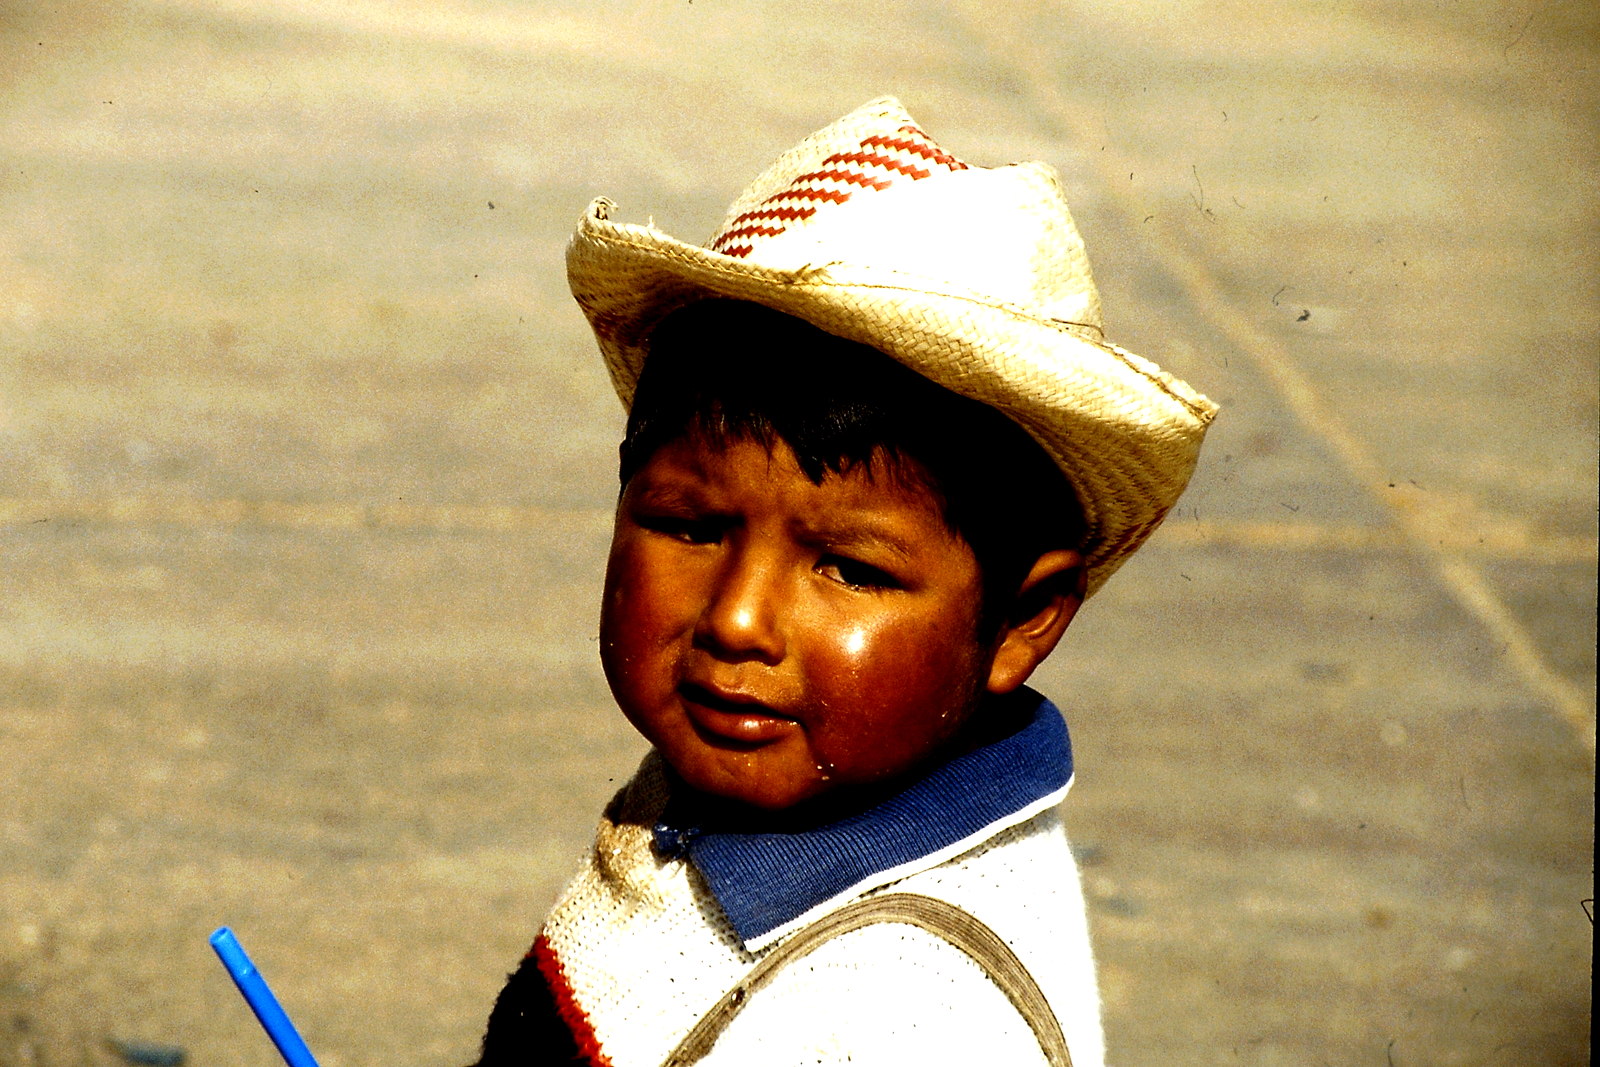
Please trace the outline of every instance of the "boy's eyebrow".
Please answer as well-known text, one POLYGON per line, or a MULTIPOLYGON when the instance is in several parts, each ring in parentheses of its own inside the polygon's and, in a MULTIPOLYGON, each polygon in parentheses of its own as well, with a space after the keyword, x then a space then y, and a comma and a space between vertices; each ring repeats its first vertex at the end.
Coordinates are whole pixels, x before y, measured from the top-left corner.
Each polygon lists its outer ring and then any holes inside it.
POLYGON ((887 525, 870 522, 843 526, 827 523, 796 522, 795 534, 804 541, 828 548, 845 548, 868 545, 883 548, 904 561, 911 561, 917 556, 910 543, 887 525))
POLYGON ((650 507, 667 508, 690 508, 702 511, 706 506, 705 496, 699 484, 689 479, 645 479, 641 474, 637 483, 637 490, 634 495, 636 503, 650 507))

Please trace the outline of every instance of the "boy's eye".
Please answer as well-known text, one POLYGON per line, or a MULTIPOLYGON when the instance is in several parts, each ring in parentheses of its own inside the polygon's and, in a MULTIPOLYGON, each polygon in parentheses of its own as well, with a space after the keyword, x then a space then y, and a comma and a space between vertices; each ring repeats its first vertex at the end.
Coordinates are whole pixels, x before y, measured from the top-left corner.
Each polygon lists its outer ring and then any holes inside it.
POLYGON ((718 542, 724 533, 726 523, 717 519, 672 515, 646 514, 634 516, 634 521, 645 529, 693 544, 706 544, 718 542))
POLYGON ((829 554, 822 557, 818 565, 819 573, 852 588, 863 589, 900 589, 900 582, 887 572, 879 568, 848 557, 829 554))

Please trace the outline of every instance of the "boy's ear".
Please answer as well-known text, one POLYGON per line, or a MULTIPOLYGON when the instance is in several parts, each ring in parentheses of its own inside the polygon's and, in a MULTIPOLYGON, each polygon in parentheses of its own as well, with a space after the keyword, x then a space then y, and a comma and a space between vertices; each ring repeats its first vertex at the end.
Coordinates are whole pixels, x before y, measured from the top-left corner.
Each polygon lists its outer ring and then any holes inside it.
POLYGON ((987 690, 996 695, 1010 692, 1021 686, 1058 643, 1083 601, 1086 585, 1086 570, 1081 552, 1066 549, 1048 551, 1039 557, 1024 579, 1000 630, 987 682, 987 690))

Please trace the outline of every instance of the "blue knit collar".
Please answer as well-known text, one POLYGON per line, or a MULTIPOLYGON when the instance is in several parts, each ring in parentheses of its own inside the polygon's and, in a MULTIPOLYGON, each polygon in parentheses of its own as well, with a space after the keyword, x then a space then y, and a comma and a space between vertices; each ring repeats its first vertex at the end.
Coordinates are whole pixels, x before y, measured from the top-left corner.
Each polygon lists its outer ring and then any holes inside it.
POLYGON ((902 790, 864 810, 821 826, 780 833, 720 832, 707 823, 704 804, 678 784, 653 834, 656 851, 667 858, 686 857, 702 876, 746 947, 755 952, 847 899, 936 865, 1061 801, 1074 773, 1069 735, 1060 711, 1041 695, 1025 689, 1007 699, 1017 704, 1005 710, 1025 723, 1017 731, 938 766, 902 790))

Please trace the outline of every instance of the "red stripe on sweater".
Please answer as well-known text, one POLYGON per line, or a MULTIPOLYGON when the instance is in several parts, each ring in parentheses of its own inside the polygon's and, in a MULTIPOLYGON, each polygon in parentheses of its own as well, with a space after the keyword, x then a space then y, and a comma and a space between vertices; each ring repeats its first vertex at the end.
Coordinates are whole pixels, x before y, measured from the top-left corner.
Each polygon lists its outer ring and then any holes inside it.
POLYGON ((537 937, 528 955, 532 958, 550 990, 559 1016, 573 1034, 575 1046, 591 1067, 612 1067, 611 1062, 602 1050, 597 1036, 587 1015, 577 1001, 560 961, 543 933, 537 937))

